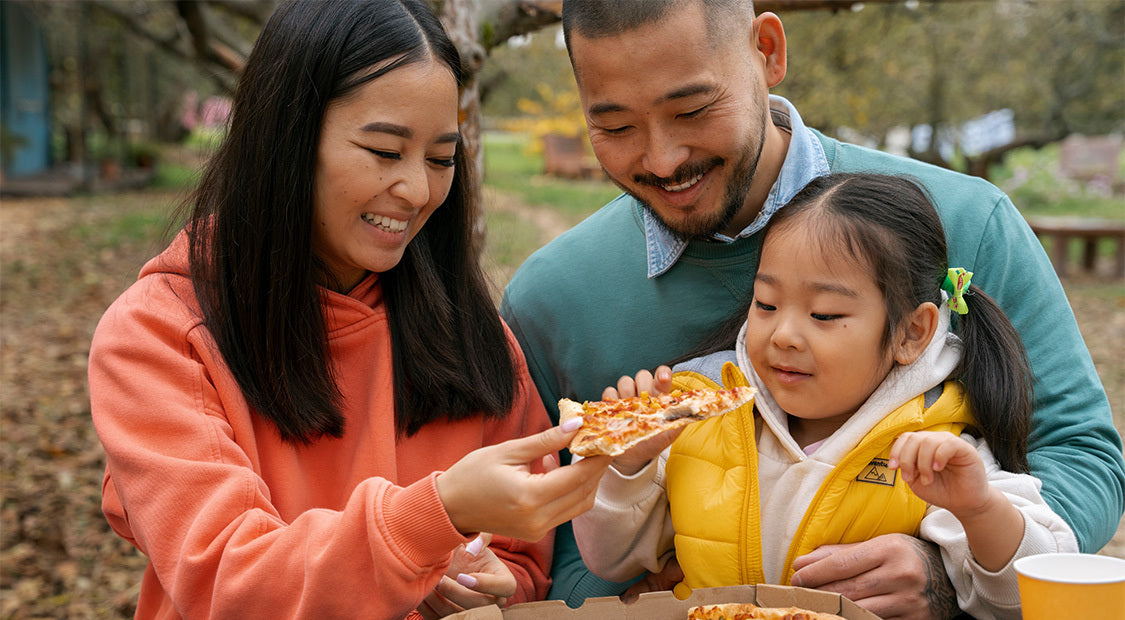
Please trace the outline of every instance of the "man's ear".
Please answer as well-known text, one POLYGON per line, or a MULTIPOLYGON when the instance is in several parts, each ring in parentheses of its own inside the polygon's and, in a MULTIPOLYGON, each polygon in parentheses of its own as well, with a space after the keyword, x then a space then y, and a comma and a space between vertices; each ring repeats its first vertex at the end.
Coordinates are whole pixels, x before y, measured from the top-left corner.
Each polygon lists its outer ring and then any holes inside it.
POLYGON ((781 82, 785 75, 787 66, 785 33, 780 19, 773 13, 766 12, 756 16, 753 21, 752 35, 754 39, 752 43, 764 58, 764 77, 768 87, 772 88, 781 82))
POLYGON ((937 306, 929 301, 921 304, 902 321, 896 331, 894 344, 894 358, 896 362, 902 365, 913 363, 923 352, 933 337, 939 323, 939 311, 937 306))

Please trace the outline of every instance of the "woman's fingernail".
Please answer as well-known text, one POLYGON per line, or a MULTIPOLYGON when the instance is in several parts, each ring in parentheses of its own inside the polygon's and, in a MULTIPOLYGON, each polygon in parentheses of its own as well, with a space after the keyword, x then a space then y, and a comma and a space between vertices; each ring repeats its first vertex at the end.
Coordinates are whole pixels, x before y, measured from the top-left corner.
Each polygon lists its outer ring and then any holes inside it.
POLYGON ((465 549, 470 555, 476 556, 484 547, 483 537, 479 536, 467 544, 465 549))
POLYGON ((468 588, 473 588, 477 586, 478 582, 476 578, 472 576, 467 574, 461 573, 456 577, 456 581, 461 585, 468 588))
POLYGON ((583 425, 584 421, 583 417, 575 417, 569 419, 565 421, 560 424, 560 428, 565 432, 569 432, 575 430, 579 428, 583 425))

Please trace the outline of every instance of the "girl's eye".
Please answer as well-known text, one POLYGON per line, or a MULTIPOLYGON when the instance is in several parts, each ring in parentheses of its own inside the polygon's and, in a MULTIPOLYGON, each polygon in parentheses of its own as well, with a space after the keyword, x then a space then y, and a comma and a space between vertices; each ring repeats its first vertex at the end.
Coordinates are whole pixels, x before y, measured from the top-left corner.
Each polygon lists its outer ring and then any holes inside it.
POLYGON ((841 315, 825 314, 814 313, 810 315, 816 320, 819 321, 831 321, 837 319, 841 317, 841 315))
POLYGON ((771 312, 776 310, 776 307, 772 305, 766 304, 757 300, 753 302, 756 308, 765 312, 771 312))

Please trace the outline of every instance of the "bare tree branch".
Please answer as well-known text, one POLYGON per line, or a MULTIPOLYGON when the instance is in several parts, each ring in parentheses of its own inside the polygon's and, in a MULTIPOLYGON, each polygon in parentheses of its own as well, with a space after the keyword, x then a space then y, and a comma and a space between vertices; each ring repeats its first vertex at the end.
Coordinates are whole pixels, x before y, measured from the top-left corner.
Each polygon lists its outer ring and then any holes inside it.
POLYGON ((220 10, 232 15, 245 19, 260 26, 264 25, 276 8, 276 0, 209 0, 209 4, 220 10))
MULTIPOLYGON (((480 41, 487 51, 503 43, 513 36, 526 35, 561 21, 561 15, 563 0, 484 0, 480 41)), ((834 11, 850 10, 855 6, 866 4, 903 4, 907 0, 754 0, 755 12, 790 12, 820 10, 834 11)), ((923 0, 930 3, 984 1, 991 0, 923 0)))
MULTIPOLYGON (((116 19, 136 35, 155 44, 158 48, 175 57, 190 62, 207 64, 223 67, 225 71, 208 71, 207 73, 219 87, 228 92, 233 92, 235 85, 235 74, 231 72, 240 70, 245 57, 240 57, 228 48, 221 46, 212 53, 206 53, 201 57, 197 52, 199 44, 207 48, 207 43, 196 43, 191 33, 177 30, 168 33, 160 32, 149 27, 150 21, 148 17, 121 8, 129 5, 111 0, 91 0, 89 5, 116 19)), ((175 22, 180 26, 186 26, 190 32, 191 28, 183 17, 175 22)))

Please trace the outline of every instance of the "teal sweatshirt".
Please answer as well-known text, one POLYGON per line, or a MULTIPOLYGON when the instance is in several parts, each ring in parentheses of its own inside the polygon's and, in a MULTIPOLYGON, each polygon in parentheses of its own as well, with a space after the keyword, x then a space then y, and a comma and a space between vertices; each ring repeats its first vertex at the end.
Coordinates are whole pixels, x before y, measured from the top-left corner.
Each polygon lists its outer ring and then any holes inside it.
MULTIPOLYGON (((621 376, 666 363, 691 351, 750 297, 761 245, 761 232, 729 243, 693 240, 670 270, 649 279, 641 204, 624 194, 532 255, 511 279, 501 304, 501 314, 515 332, 548 412, 557 423, 557 399, 595 400, 621 376)), ((933 197, 946 231, 950 265, 974 272, 973 282, 995 299, 1022 336, 1034 373, 1035 409, 1029 445, 1030 472, 1043 481, 1042 494, 1050 506, 1072 526, 1083 552, 1095 552, 1111 539, 1125 510, 1125 469, 1121 438, 1114 427, 1108 401, 1061 285, 1041 245, 1009 198, 988 182, 912 160, 836 141, 815 131, 832 172, 865 171, 908 175, 922 182, 933 197)), ((568 526, 557 531, 551 596, 576 607, 589 597, 621 594, 627 585, 604 581, 585 569, 568 526)))

